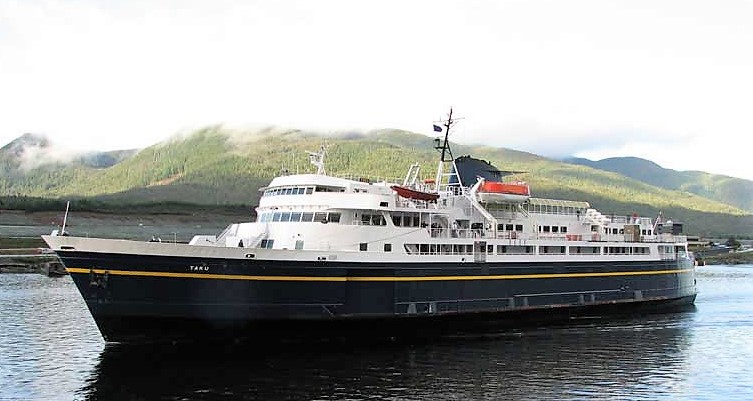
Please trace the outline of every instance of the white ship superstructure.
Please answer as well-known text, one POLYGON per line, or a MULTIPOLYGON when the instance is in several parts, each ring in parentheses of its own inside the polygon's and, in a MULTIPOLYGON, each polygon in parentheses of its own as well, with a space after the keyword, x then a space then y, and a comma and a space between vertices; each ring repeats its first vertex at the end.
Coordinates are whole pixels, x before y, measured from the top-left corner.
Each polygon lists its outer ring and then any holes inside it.
MULTIPOLYGON (((355 260, 456 261, 581 261, 633 259, 671 259, 687 257, 686 236, 657 233, 652 219, 647 217, 605 215, 590 206, 589 202, 538 198, 522 195, 490 197, 488 192, 478 192, 486 180, 480 179, 471 186, 435 185, 415 180, 401 183, 373 182, 367 179, 350 179, 320 174, 301 174, 277 177, 265 188, 256 211, 257 222, 233 224, 218 237, 196 236, 191 244, 264 249, 327 252, 333 257, 355 260), (431 194, 435 188, 436 200, 423 200, 421 194, 431 194), (395 190, 395 186, 414 191, 395 190)), ((316 157, 324 159, 324 149, 316 157)))

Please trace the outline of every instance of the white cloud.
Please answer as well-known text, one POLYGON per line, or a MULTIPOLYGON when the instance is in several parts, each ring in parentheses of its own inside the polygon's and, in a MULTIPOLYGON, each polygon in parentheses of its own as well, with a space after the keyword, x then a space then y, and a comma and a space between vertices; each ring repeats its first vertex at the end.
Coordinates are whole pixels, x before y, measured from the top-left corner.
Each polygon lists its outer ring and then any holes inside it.
POLYGON ((753 88, 752 3, 732 0, 712 4, 704 1, 420 1, 416 2, 284 1, 280 2, 204 1, 0 1, 0 142, 5 143, 25 132, 45 133, 70 147, 105 149, 147 146, 187 128, 216 124, 269 125, 329 130, 393 127, 428 133, 432 120, 441 116, 451 104, 465 118, 454 141, 477 142, 557 156, 567 152, 610 154, 633 152, 671 168, 692 168, 753 178, 753 173, 727 161, 733 149, 719 145, 718 137, 740 142, 753 128, 747 114, 753 88))
POLYGON ((31 170, 46 164, 61 163, 69 163, 84 155, 83 151, 72 150, 58 144, 52 143, 40 144, 42 143, 31 143, 21 147, 18 151, 19 169, 27 171, 31 170))

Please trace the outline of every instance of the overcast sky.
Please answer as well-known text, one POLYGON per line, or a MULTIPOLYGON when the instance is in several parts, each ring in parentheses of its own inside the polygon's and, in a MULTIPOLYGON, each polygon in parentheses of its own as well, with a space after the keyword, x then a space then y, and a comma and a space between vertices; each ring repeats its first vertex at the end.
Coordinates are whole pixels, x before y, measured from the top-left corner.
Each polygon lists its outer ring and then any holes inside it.
POLYGON ((54 141, 76 149, 110 149, 144 147, 190 128, 221 123, 236 127, 272 125, 328 131, 398 128, 431 135, 431 123, 445 114, 451 105, 464 119, 451 139, 461 143, 482 143, 556 157, 575 155, 596 159, 613 156, 639 156, 677 170, 695 169, 753 179, 752 148, 753 110, 753 2, 745 0, 515 1, 387 1, 142 1, 90 0, 64 1, 0 0, 0 146, 27 132, 46 134, 54 141))

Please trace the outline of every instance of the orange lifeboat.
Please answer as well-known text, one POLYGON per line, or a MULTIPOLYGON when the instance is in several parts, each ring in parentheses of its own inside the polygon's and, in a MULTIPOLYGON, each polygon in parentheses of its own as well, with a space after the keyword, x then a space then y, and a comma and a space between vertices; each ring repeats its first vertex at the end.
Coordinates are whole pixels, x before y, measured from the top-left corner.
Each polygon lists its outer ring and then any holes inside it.
POLYGON ((524 202, 530 198, 530 187, 526 182, 518 181, 512 182, 484 181, 480 187, 477 193, 481 201, 492 203, 501 203, 508 202, 517 203, 524 202))
POLYGON ((420 191, 410 188, 398 185, 392 185, 391 188, 400 196, 404 198, 414 199, 426 201, 435 201, 439 198, 439 194, 435 193, 431 193, 420 191))

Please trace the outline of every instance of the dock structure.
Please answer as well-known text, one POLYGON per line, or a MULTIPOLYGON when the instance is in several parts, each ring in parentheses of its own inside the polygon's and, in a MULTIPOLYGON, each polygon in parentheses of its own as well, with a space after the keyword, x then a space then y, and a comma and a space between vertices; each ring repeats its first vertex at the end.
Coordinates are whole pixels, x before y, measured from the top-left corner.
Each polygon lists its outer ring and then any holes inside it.
POLYGON ((65 268, 58 258, 54 255, 46 254, 28 254, 20 253, 14 254, 0 253, 0 273, 32 273, 43 274, 52 277, 62 276, 68 274, 65 268))

